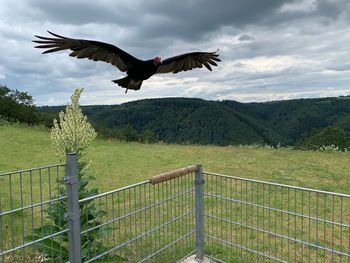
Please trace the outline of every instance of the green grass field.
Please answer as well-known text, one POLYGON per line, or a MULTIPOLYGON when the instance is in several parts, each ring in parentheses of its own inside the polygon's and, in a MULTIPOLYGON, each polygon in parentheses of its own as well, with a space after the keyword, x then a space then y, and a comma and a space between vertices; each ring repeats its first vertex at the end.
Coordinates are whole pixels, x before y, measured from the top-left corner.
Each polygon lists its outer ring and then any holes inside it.
MULTIPOLYGON (((205 171, 288 184, 350 194, 350 153, 342 153, 312 152, 285 149, 254 148, 238 146, 223 147, 213 146, 183 145, 126 143, 110 140, 98 140, 90 146, 88 155, 92 162, 89 173, 95 177, 101 192, 117 188, 147 179, 153 175, 194 164, 202 164, 205 171)), ((30 127, 19 125, 0 126, 0 172, 6 172, 21 169, 31 168, 44 165, 59 163, 58 157, 51 146, 48 129, 39 127, 30 127)))
MULTIPOLYGON (((99 188, 100 192, 104 192, 145 180, 156 174, 194 164, 202 164, 205 171, 275 182, 350 194, 350 153, 342 153, 311 152, 286 149, 278 149, 236 146, 225 147, 189 145, 144 144, 134 143, 126 143, 109 140, 103 140, 97 139, 90 147, 88 156, 92 161, 89 174, 95 176, 96 180, 93 184, 99 188)), ((0 173, 52 164, 61 163, 50 145, 49 130, 41 127, 31 127, 20 125, 12 125, 10 126, 0 126, 0 173)), ((258 245, 262 237, 256 237, 246 230, 240 230, 240 236, 242 240, 250 235, 249 240, 254 240, 258 245)), ((234 209, 235 214, 248 216, 251 212, 244 206, 239 206, 234 209)), ((208 203, 209 210, 218 207, 231 208, 225 203, 217 205, 215 199, 208 203)), ((228 252, 221 245, 216 248, 214 243, 211 248, 214 255, 228 252)), ((232 236, 232 232, 237 230, 221 224, 221 232, 232 236)), ((22 214, 15 215, 9 219, 16 220, 25 228, 22 214)), ((261 214, 256 215, 256 220, 261 223, 267 221, 264 210, 261 214)), ((228 194, 228 190, 223 185, 218 189, 228 194)), ((227 208, 221 212, 227 216, 227 208)), ((13 231, 21 233, 21 227, 13 231)), ((348 232, 342 236, 347 239, 348 232)), ((17 206, 23 201, 17 200, 17 206)), ((294 222, 299 228, 300 222, 294 222)), ((275 194, 275 202, 279 202, 275 194)), ((259 195, 254 196, 255 200, 259 195)), ((5 219, 2 224, 6 224, 5 219)))

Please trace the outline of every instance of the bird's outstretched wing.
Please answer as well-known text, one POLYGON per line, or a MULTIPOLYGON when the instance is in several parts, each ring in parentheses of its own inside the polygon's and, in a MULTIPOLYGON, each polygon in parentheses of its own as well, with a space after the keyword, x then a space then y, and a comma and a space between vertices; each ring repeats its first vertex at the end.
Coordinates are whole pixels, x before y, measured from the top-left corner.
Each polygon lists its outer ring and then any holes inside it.
POLYGON ((170 73, 168 72, 176 73, 182 71, 192 70, 194 68, 203 68, 203 64, 208 70, 212 71, 211 66, 217 66, 217 62, 222 61, 218 58, 219 54, 217 54, 218 51, 214 52, 196 52, 188 53, 168 58, 162 61, 157 70, 156 73, 170 73))
POLYGON ((39 48, 48 49, 42 53, 44 54, 64 50, 71 50, 70 56, 80 58, 87 58, 94 61, 103 61, 111 64, 115 66, 120 70, 124 72, 135 63, 141 61, 121 49, 113 45, 106 43, 91 40, 75 39, 64 37, 53 33, 48 31, 53 37, 34 36, 40 40, 33 40, 33 42, 40 44, 34 47, 39 48))

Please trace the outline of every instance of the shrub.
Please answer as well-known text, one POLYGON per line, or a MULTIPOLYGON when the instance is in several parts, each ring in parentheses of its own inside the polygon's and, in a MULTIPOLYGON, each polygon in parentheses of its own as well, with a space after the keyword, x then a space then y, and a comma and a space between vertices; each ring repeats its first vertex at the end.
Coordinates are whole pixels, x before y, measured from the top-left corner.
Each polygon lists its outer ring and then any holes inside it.
POLYGON ((296 148, 301 149, 308 150, 312 150, 316 151, 323 147, 329 147, 338 148, 338 150, 343 151, 347 148, 349 143, 346 137, 345 132, 342 128, 336 127, 328 127, 316 132, 311 133, 313 134, 303 136, 296 144, 296 148))

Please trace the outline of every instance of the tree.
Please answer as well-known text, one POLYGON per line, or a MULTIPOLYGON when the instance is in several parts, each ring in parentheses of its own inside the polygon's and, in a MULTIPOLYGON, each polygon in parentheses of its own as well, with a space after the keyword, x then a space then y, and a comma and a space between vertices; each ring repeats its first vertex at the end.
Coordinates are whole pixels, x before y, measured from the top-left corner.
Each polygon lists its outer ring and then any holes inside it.
POLYGON ((345 132, 342 128, 336 127, 328 127, 316 132, 315 131, 313 132, 309 135, 305 135, 300 139, 299 140, 296 145, 296 148, 310 150, 317 150, 324 146, 330 146, 332 145, 339 148, 340 150, 344 150, 349 146, 346 137, 345 132))
POLYGON ((0 117, 1 117, 10 121, 15 121, 24 122, 30 124, 34 124, 38 122, 38 118, 36 113, 36 109, 34 105, 34 101, 32 97, 26 92, 21 92, 17 90, 12 90, 5 86, 0 86, 0 117))

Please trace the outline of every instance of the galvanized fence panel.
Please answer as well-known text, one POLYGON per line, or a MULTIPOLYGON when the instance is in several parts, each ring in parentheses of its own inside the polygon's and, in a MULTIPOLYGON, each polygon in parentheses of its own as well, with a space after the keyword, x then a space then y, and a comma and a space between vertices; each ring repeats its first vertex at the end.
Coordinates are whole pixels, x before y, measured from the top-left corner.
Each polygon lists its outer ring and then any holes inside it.
POLYGON ((65 242, 64 235, 68 230, 59 227, 63 224, 63 219, 56 222, 47 217, 47 209, 55 204, 59 212, 61 208, 60 204, 66 199, 66 195, 61 195, 59 191, 64 173, 65 165, 53 165, 38 168, 0 174, 0 262, 43 262, 45 253, 39 252, 38 248, 49 253, 54 257, 61 258, 65 251, 63 247, 65 242))
MULTIPOLYGON (((195 218, 194 173, 188 173, 174 180, 170 180, 151 185, 150 180, 81 200, 79 205, 88 204, 92 205, 103 215, 100 221, 94 225, 82 225, 81 239, 89 235, 101 236, 102 251, 97 244, 91 243, 86 250, 92 252, 88 255, 85 254, 85 262, 175 262, 187 254, 193 253, 195 248, 195 218)), ((84 220, 84 214, 81 219, 84 220)))
POLYGON ((204 195, 205 203, 204 217, 205 221, 205 255, 227 262, 350 262, 350 195, 334 193, 284 185, 210 173, 203 173, 206 182, 204 195))
POLYGON ((265 182, 211 173, 201 173, 201 166, 193 166, 156 176, 147 181, 125 187, 79 200, 65 195, 76 191, 77 179, 70 176, 76 173, 73 159, 67 156, 67 165, 55 165, 20 171, 0 174, 0 262, 67 262, 69 252, 72 259, 82 257, 84 262, 175 262, 188 255, 196 253, 198 257, 207 256, 221 262, 350 262, 350 196, 346 195, 265 182), (83 214, 86 206, 97 215, 93 221, 88 214, 83 214), (61 215, 57 220, 49 217, 50 212, 61 215), (80 230, 76 228, 78 222, 80 230))

